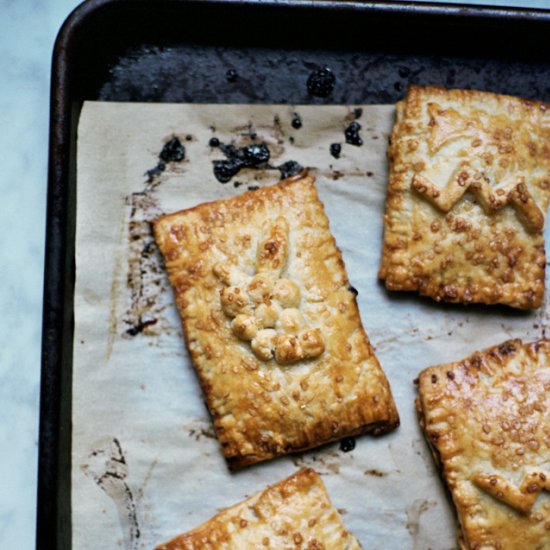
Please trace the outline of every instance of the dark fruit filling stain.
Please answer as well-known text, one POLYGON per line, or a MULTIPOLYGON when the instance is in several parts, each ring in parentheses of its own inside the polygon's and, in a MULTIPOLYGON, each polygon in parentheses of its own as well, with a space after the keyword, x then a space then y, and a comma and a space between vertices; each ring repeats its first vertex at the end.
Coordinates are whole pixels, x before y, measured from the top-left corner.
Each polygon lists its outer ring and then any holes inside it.
POLYGON ((363 143, 362 139, 359 134, 359 132, 361 129, 361 125, 357 122, 353 121, 345 130, 345 135, 346 143, 356 146, 361 146, 363 143))
POLYGON ((317 69, 309 75, 307 82, 307 89, 310 95, 324 98, 329 96, 332 92, 336 83, 336 79, 330 68, 325 67, 317 69))
POLYGON ((288 161, 278 166, 274 166, 268 163, 270 156, 270 151, 268 147, 264 142, 252 144, 238 148, 234 146, 221 143, 218 138, 210 138, 210 147, 218 147, 224 154, 226 159, 213 161, 213 169, 214 175, 219 182, 224 184, 230 181, 240 170, 245 168, 260 169, 277 169, 280 173, 280 179, 284 179, 300 173, 303 169, 301 165, 295 161, 288 161))
POLYGON ((230 159, 226 160, 217 160, 213 161, 214 169, 214 174, 217 180, 221 183, 226 183, 230 181, 244 166, 242 162, 237 159, 230 159))
POLYGON ((157 323, 157 319, 150 319, 144 320, 140 318, 138 321, 138 323, 127 330, 126 333, 131 336, 135 336, 143 331, 147 327, 153 325, 157 323))
POLYGON ((222 143, 218 143, 217 147, 219 147, 227 158, 225 160, 213 160, 214 174, 220 183, 228 183, 242 168, 252 168, 265 167, 270 157, 270 151, 265 143, 256 144, 256 143, 243 147, 237 148, 232 145, 226 145, 222 143))
POLYGON ((178 137, 174 137, 165 144, 159 155, 160 159, 165 162, 179 162, 185 158, 185 148, 180 141, 178 137))
POLYGON ((270 153, 269 149, 265 143, 261 143, 257 144, 255 143, 248 146, 239 149, 237 154, 242 153, 244 161, 246 165, 255 166, 264 163, 268 161, 270 157, 270 153))
POLYGON ((340 450, 344 452, 349 452, 353 450, 355 448, 356 444, 355 439, 352 437, 347 437, 349 438, 345 438, 340 441, 340 450))
POLYGON ((300 117, 297 113, 294 113, 294 116, 291 122, 292 127, 295 129, 300 129, 302 126, 302 121, 300 117))
POLYGON ((293 176, 298 174, 303 171, 304 168, 297 162, 292 160, 275 167, 277 169, 280 171, 280 178, 285 179, 293 176))
POLYGON ((350 285, 348 288, 349 291, 355 296, 357 296, 359 294, 356 288, 350 285))
POLYGON ((164 145, 159 155, 159 162, 154 168, 147 170, 145 174, 147 177, 147 183, 151 183, 166 170, 166 162, 179 162, 185 158, 185 148, 178 137, 174 137, 164 145))
POLYGON ((332 143, 330 146, 330 153, 333 157, 337 159, 340 158, 341 150, 341 145, 338 143, 332 143))
POLYGON ((236 81, 238 77, 238 73, 233 69, 229 69, 226 73, 226 80, 231 83, 235 82, 236 81))
POLYGON ((166 164, 162 161, 159 161, 159 162, 154 168, 147 170, 145 174, 147 177, 147 183, 152 183, 156 178, 162 174, 166 168, 166 164))

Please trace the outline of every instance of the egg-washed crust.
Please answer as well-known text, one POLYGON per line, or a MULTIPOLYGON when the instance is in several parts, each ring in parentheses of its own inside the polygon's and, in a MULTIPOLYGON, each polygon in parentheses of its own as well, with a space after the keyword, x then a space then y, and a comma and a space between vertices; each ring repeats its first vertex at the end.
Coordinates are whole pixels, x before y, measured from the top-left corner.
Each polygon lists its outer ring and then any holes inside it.
POLYGON ((458 538, 459 548, 466 550, 499 549, 504 550, 528 549, 539 550, 550 548, 550 341, 544 339, 528 344, 515 339, 474 354, 462 361, 432 367, 425 370, 418 376, 419 394, 416 403, 420 422, 436 463, 454 504, 461 529, 458 538))
POLYGON ((232 469, 288 453, 306 450, 335 440, 368 432, 381 433, 396 427, 399 421, 390 388, 361 323, 354 290, 349 284, 343 260, 329 228, 329 223, 317 194, 313 177, 293 178, 229 199, 202 204, 194 208, 162 217, 154 224, 155 237, 164 258, 183 325, 188 350, 199 377, 224 455, 232 469), (279 333, 273 359, 261 359, 265 349, 258 344, 260 333, 272 342, 274 329, 261 330, 255 340, 245 334, 258 310, 245 309, 248 325, 229 307, 240 303, 229 301, 239 296, 248 302, 247 286, 251 276, 260 270, 275 282, 281 278, 299 291, 299 306, 290 309, 305 325, 297 337, 279 333), (242 287, 236 295, 238 282, 242 287))
POLYGON ((176 537, 166 543, 160 545, 155 550, 196 550, 265 549, 342 550, 360 550, 361 546, 353 535, 346 529, 340 516, 331 503, 325 487, 319 475, 313 469, 302 469, 293 475, 236 505, 230 507, 193 530, 176 537))
POLYGON ((411 86, 404 100, 397 104, 396 117, 388 151, 390 170, 386 207, 384 241, 379 276, 390 290, 417 291, 438 301, 469 303, 503 304, 522 309, 539 307, 543 299, 545 260, 543 229, 550 192, 550 111, 548 104, 487 92, 411 86))

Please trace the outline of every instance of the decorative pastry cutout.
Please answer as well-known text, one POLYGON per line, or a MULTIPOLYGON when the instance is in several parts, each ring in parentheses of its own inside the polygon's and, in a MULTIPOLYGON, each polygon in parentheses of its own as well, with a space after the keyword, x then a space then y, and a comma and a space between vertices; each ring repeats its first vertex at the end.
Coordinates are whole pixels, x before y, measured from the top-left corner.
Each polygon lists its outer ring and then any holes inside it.
POLYGON ((543 299, 545 258, 543 230, 550 193, 550 110, 546 104, 487 92, 411 86, 404 101, 397 104, 397 116, 389 147, 390 172, 386 208, 383 250, 379 276, 390 290, 415 290, 438 301, 493 304, 500 303, 523 309, 539 307, 543 299))
MULTIPOLYGON (((427 177, 414 173, 411 186, 425 198, 445 213, 449 212, 468 190, 477 198, 487 214, 493 213, 510 204, 516 207, 529 231, 541 232, 544 225, 544 215, 536 204, 525 183, 525 177, 516 173, 521 172, 520 163, 506 160, 507 175, 496 185, 488 175, 492 170, 485 166, 483 171, 477 170, 471 166, 472 161, 462 161, 454 171, 446 185, 438 187, 427 177)), ((437 103, 430 103, 427 107, 429 118, 430 135, 428 139, 430 155, 438 153, 443 147, 451 142, 466 138, 472 138, 470 150, 476 151, 485 144, 494 143, 495 139, 483 129, 482 124, 479 120, 468 120, 452 108, 442 109, 437 103)), ((512 127, 508 126, 501 131, 502 142, 497 147, 497 151, 503 155, 514 152, 512 127)), ((482 153, 478 158, 484 159, 482 164, 488 165, 486 153, 482 153)), ((493 123, 490 116, 484 113, 486 118, 493 123)), ((462 151, 457 160, 463 157, 462 151)), ((474 154, 473 162, 477 161, 474 154)))
POLYGON ((431 181, 427 178, 417 174, 414 175, 411 184, 414 189, 431 203, 445 213, 449 212, 467 191, 471 192, 479 202, 487 214, 496 212, 509 204, 515 207, 520 215, 521 219, 529 231, 536 232, 542 232, 544 225, 544 215, 538 207, 526 187, 524 177, 518 175, 511 184, 501 185, 494 193, 487 177, 480 172, 471 168, 468 163, 463 162, 458 167, 446 187, 440 189, 431 181))
POLYGON ((309 327, 299 308, 301 299, 301 292, 297 282, 280 277, 288 259, 288 224, 285 218, 280 215, 273 224, 268 222, 267 236, 259 243, 256 264, 257 275, 249 276, 235 267, 217 263, 213 269, 214 273, 226 286, 220 293, 221 306, 226 316, 232 319, 231 325, 234 334, 243 341, 249 341, 252 350, 259 360, 268 361, 273 358, 280 364, 284 365, 320 356, 324 352, 325 344, 320 329, 309 327))
POLYGON ((418 380, 419 394, 416 404, 421 424, 437 465, 451 494, 460 524, 459 548, 543 549, 550 544, 550 510, 547 495, 541 495, 541 491, 550 491, 550 340, 544 339, 524 345, 520 340, 511 340, 472 355, 461 361, 428 368, 421 373, 418 380))
POLYGON ((550 480, 548 475, 542 471, 526 473, 519 487, 515 486, 498 474, 486 474, 478 473, 472 479, 474 484, 498 500, 503 502, 518 511, 524 514, 528 514, 531 510, 539 494, 543 490, 550 490, 550 480))

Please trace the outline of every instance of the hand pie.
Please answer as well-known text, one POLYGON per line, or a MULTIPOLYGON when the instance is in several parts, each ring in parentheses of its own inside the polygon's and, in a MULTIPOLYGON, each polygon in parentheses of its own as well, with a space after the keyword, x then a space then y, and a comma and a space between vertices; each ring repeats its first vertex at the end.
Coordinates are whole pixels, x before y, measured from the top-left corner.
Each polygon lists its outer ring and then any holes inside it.
POLYGON ((512 340, 473 355, 463 361, 429 368, 420 373, 417 407, 422 427, 453 500, 461 528, 459 543, 461 549, 541 550, 550 548, 550 340, 542 340, 526 345, 519 340, 512 340))
POLYGON ((360 550, 360 545, 356 539, 345 527, 340 516, 331 503, 325 487, 319 475, 311 469, 302 469, 292 476, 274 485, 238 504, 231 507, 194 529, 158 546, 155 550, 190 550, 211 548, 221 550, 300 548, 304 550, 360 550))
POLYGON ((384 243, 379 275, 389 290, 415 290, 438 301, 470 303, 505 304, 518 308, 534 308, 541 305, 544 289, 545 253, 543 231, 550 191, 550 110, 547 104, 486 92, 412 86, 403 102, 397 103, 397 116, 389 148, 390 175, 386 207, 384 243))
POLYGON ((398 417, 387 380, 381 369, 361 323, 353 289, 349 284, 341 255, 330 232, 328 221, 311 177, 298 177, 233 198, 204 204, 191 209, 162 217, 154 225, 155 238, 163 254, 183 324, 187 345, 202 386, 224 454, 232 469, 284 454, 307 449, 338 439, 367 432, 382 432, 398 426, 398 417))

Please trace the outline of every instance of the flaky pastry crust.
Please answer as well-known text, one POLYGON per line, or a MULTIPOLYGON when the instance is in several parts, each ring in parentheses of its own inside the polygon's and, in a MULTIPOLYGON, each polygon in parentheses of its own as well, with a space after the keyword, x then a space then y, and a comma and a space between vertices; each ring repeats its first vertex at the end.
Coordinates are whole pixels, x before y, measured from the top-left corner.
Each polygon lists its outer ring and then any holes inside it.
POLYGON ((302 469, 295 474, 238 504, 231 507, 194 529, 158 546, 156 550, 235 550, 260 548, 281 550, 285 549, 322 550, 360 550, 360 545, 356 539, 345 527, 340 516, 331 503, 325 487, 319 475, 313 469, 302 469))
POLYGON ((475 354, 462 361, 428 368, 420 374, 417 407, 421 424, 443 478, 451 494, 461 528, 458 545, 465 550, 540 550, 550 548, 550 340, 541 340, 525 345, 519 340, 511 340, 475 354))
POLYGON ((386 208, 384 243, 379 274, 389 290, 415 290, 438 301, 470 303, 505 304, 518 308, 534 308, 541 305, 544 289, 545 257, 543 231, 550 191, 550 110, 547 104, 487 92, 411 86, 404 101, 397 104, 397 115, 388 151, 390 170, 386 208))
POLYGON ((230 199, 203 204, 191 209, 162 217, 154 225, 155 237, 164 258, 182 320, 187 345, 202 386, 224 454, 231 468, 236 468, 284 454, 307 449, 347 436, 386 431, 398 425, 399 420, 390 389, 361 323, 354 290, 349 284, 343 261, 332 234, 312 177, 297 177, 230 199))

